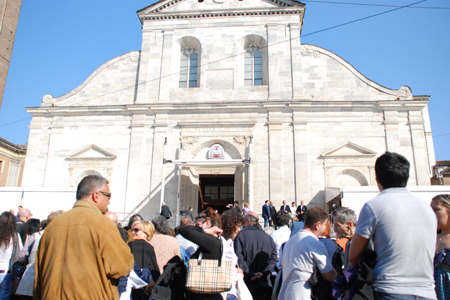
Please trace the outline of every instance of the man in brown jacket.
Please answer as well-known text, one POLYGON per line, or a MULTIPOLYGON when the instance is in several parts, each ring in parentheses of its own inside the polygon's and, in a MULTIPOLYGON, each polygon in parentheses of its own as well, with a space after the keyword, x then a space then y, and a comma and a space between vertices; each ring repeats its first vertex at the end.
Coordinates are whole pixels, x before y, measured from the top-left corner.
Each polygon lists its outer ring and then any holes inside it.
POLYGON ((118 230, 108 217, 104 216, 111 196, 107 180, 99 176, 91 175, 82 179, 77 188, 77 200, 72 210, 65 213, 56 218, 50 223, 41 239, 36 256, 34 291, 34 299, 119 299, 116 279, 127 276, 133 267, 134 259, 129 247, 121 238, 118 230))

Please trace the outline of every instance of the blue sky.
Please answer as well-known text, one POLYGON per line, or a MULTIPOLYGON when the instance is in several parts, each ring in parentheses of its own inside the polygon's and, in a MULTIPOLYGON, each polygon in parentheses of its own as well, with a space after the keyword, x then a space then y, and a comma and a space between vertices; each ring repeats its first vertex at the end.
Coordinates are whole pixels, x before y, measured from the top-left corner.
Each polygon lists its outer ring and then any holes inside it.
MULTIPOLYGON (((391 5, 405 6, 419 1, 391 0, 331 0, 327 2, 387 5, 385 6, 351 5, 313 2, 305 0, 306 10, 301 43, 316 45, 332 51, 347 61, 368 78, 388 88, 398 89, 403 85, 410 86, 414 95, 430 95, 429 108, 437 160, 450 160, 449 148, 450 144, 450 101, 447 90, 450 85, 450 8, 450 0, 430 0, 414 5, 425 7, 440 7, 440 9, 422 8, 405 8, 323 32, 307 35, 314 32, 348 22, 394 9, 391 5)), ((43 1, 23 0, 21 12, 3 101, 0 113, 0 136, 16 144, 26 143, 28 139, 30 116, 24 107, 40 107, 42 97, 48 93, 57 96, 67 93, 79 85, 102 64, 124 53, 141 49, 141 26, 136 11, 154 3, 154 1, 136 0, 76 0, 47 0, 43 1)))

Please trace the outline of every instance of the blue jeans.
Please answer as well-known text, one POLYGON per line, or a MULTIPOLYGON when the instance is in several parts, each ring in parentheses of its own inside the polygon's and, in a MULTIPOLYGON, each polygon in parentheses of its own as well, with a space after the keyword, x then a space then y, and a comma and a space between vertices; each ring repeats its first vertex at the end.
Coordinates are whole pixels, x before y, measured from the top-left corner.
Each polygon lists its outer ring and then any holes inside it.
POLYGON ((412 295, 392 294, 390 294, 374 291, 375 300, 432 300, 432 299, 420 297, 412 295))
POLYGON ((0 273, 0 300, 9 300, 10 298, 11 293, 10 289, 11 285, 11 278, 10 274, 6 274, 2 273, 1 275, 0 273))
POLYGON ((264 219, 264 228, 268 227, 269 223, 269 220, 265 218, 264 219))

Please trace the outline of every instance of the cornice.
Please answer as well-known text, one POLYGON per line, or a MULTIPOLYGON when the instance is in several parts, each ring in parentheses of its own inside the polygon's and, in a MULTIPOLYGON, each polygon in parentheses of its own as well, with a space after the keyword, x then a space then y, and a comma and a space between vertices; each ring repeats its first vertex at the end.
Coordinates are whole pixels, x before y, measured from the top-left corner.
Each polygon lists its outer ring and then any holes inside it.
POLYGON ((263 16, 286 15, 303 15, 304 9, 300 8, 289 7, 287 8, 276 8, 278 9, 271 8, 236 10, 229 11, 225 10, 210 11, 188 12, 161 13, 151 14, 147 14, 140 17, 141 22, 151 20, 167 20, 190 19, 210 18, 225 17, 231 17, 254 16, 263 16))
POLYGON ((18 155, 26 155, 26 149, 21 148, 14 144, 2 138, 0 138, 0 148, 2 148, 9 151, 13 154, 18 155))

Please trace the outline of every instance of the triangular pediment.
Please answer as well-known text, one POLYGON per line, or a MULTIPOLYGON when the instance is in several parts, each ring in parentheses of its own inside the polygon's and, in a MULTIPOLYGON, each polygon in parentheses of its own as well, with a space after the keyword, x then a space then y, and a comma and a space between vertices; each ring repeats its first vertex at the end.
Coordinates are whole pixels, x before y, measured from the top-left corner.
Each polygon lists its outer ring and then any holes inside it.
POLYGON ((299 1, 291 0, 245 0, 241 1, 233 0, 205 0, 200 3, 196 0, 161 0, 152 5, 149 6, 138 11, 139 18, 140 17, 151 15, 165 15, 208 12, 221 11, 247 11, 253 9, 263 9, 291 8, 304 9, 305 5, 299 1))
POLYGON ((114 160, 117 156, 93 144, 92 144, 68 155, 66 159, 73 160, 90 160, 94 159, 101 160, 114 160))
POLYGON ((372 157, 377 155, 377 153, 369 149, 363 147, 351 142, 346 142, 348 143, 343 144, 328 151, 322 154, 322 157, 327 158, 334 158, 338 157, 342 158, 349 157, 372 157))

